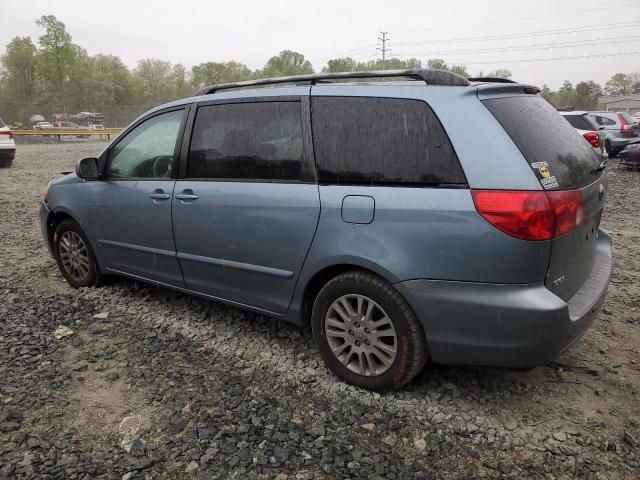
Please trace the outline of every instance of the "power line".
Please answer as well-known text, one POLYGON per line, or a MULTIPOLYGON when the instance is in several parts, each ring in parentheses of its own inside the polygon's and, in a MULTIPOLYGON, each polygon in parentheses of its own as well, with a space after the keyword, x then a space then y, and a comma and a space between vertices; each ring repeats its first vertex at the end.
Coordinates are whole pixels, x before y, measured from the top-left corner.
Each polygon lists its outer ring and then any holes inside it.
MULTIPOLYGON (((537 20, 546 18, 550 18, 574 14, 587 13, 595 11, 601 12, 605 9, 602 6, 594 8, 552 13, 544 15, 539 15, 537 11, 534 18, 531 14, 523 17, 501 20, 493 22, 487 22, 466 24, 451 26, 452 25, 428 27, 428 31, 441 30, 447 30, 454 27, 458 29, 463 28, 488 26, 508 23, 510 24, 516 22, 529 21, 533 19, 537 20)), ((422 32, 426 29, 420 29, 418 30, 414 30, 398 32, 394 32, 395 35, 405 35, 411 33, 422 32)), ((629 6, 636 5, 638 4, 637 0, 626 4, 620 4, 616 5, 616 10, 629 6)))
POLYGON ((389 39, 387 36, 389 32, 381 32, 379 33, 383 36, 378 38, 381 42, 382 48, 376 47, 376 51, 381 51, 382 57, 382 59, 383 63, 386 59, 386 54, 391 50, 386 46, 389 39))
POLYGON ((607 53, 603 54, 596 54, 576 56, 568 56, 560 57, 544 58, 505 60, 470 62, 465 62, 457 61, 454 63, 459 64, 467 65, 500 64, 507 65, 513 63, 529 63, 562 60, 575 60, 589 58, 596 58, 607 57, 636 55, 640 54, 640 51, 635 51, 633 52, 607 53))
POLYGON ((393 45, 418 45, 430 43, 461 43, 471 41, 475 42, 479 41, 502 40, 514 38, 525 38, 541 36, 568 34, 615 28, 628 28, 640 25, 640 19, 628 22, 621 22, 606 24, 592 25, 588 25, 558 29, 554 29, 530 32, 524 32, 512 34, 497 35, 473 37, 464 37, 452 39, 438 39, 410 42, 398 42, 393 45))
POLYGON ((444 55, 460 53, 495 53, 507 51, 522 51, 533 50, 544 47, 566 48, 587 47, 616 43, 621 39, 627 40, 640 38, 640 35, 632 35, 628 36, 620 36, 589 40, 585 40, 566 42, 559 42, 536 44, 526 46, 504 47, 500 47, 497 51, 496 48, 472 49, 463 49, 444 51, 399 52, 395 56, 409 56, 416 55, 420 56, 429 55, 444 55))

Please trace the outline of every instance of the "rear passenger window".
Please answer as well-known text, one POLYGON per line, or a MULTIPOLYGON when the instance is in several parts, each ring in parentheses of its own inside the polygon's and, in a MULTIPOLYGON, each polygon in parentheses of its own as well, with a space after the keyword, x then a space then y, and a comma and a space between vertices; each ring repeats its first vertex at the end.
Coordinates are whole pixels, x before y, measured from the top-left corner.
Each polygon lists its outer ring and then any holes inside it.
POLYGON ((424 102, 415 100, 358 97, 314 97, 312 101, 312 117, 314 148, 320 183, 375 184, 388 185, 399 184, 420 186, 427 185, 465 185, 466 181, 457 157, 447 136, 437 117, 424 102))
POLYGON ((205 106, 198 109, 194 126, 187 169, 187 177, 192 178, 254 180, 300 181, 310 177, 310 173, 304 167, 304 156, 301 117, 301 104, 297 102, 256 102, 205 106))

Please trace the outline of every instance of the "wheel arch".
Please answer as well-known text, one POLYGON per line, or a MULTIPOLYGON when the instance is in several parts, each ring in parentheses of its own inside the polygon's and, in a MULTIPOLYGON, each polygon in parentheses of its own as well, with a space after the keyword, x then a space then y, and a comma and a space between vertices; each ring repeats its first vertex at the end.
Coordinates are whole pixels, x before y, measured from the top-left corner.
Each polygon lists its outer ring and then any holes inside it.
POLYGON ((309 325, 311 320, 311 316, 313 305, 318 294, 324 285, 333 278, 343 273, 350 271, 364 271, 378 276, 391 284, 395 283, 393 277, 387 272, 382 272, 369 266, 364 265, 359 262, 346 262, 344 263, 335 263, 324 266, 316 271, 304 284, 300 301, 300 320, 303 325, 309 325))

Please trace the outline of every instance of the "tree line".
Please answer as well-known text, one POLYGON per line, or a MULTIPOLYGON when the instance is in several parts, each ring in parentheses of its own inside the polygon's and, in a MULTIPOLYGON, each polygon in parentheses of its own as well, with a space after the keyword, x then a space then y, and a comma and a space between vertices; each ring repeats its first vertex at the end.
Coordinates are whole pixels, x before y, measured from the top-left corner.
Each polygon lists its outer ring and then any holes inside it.
MULTIPOLYGON (((149 107, 174 99, 187 96, 205 85, 261 78, 314 73, 313 65, 298 51, 285 50, 268 59, 263 67, 253 70, 243 63, 235 61, 201 63, 189 69, 160 59, 141 59, 133 69, 128 68, 119 57, 106 54, 89 55, 85 49, 74 43, 64 24, 53 15, 45 15, 35 21, 42 32, 36 42, 30 37, 15 37, 9 43, 0 59, 0 113, 5 121, 26 123, 32 114, 48 114, 65 109, 70 113, 91 108, 120 115, 125 123, 149 107), (46 105, 49 112, 41 111, 46 105)), ((598 96, 604 93, 614 95, 640 92, 640 73, 617 73, 603 87, 592 81, 579 82, 574 86, 567 80, 558 91, 551 91, 545 84, 542 89, 542 95, 556 107, 572 106, 582 109, 594 109, 598 96)), ((328 60, 321 71, 328 72, 370 70, 423 68, 422 62, 415 58, 403 60, 395 58, 362 62, 347 57, 328 60)), ((425 64, 428 68, 448 70, 466 77, 471 76, 464 65, 448 65, 443 59, 431 59, 425 64)), ((492 72, 479 72, 476 76, 511 78, 510 70, 500 69, 492 72)))

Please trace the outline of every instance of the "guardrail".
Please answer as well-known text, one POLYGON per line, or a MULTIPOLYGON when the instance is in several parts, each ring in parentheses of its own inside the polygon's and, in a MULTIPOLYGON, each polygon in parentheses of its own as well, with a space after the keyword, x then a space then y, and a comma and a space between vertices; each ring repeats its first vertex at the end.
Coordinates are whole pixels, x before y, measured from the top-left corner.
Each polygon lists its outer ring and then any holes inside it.
POLYGON ((124 129, 116 128, 110 128, 112 129, 96 130, 65 130, 59 129, 37 130, 13 130, 13 136, 54 136, 58 137, 65 136, 93 136, 97 135, 102 136, 106 136, 108 140, 112 135, 116 136, 124 129))

